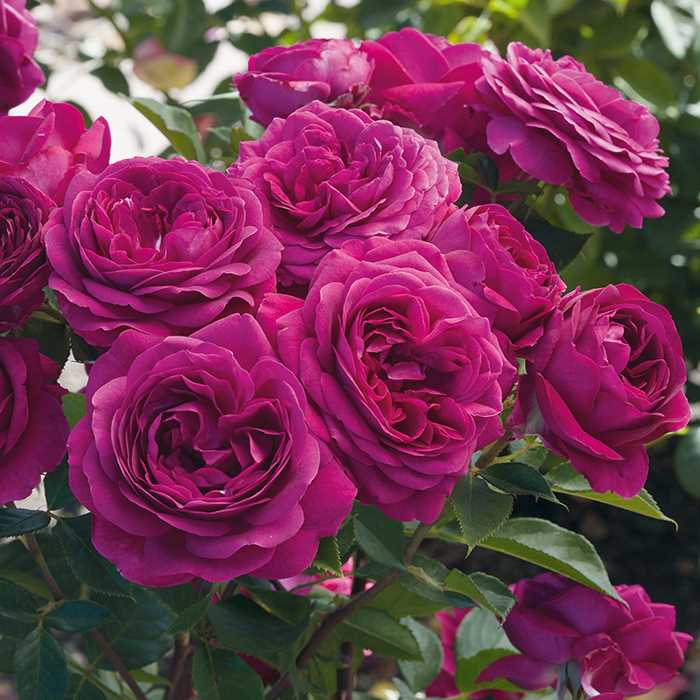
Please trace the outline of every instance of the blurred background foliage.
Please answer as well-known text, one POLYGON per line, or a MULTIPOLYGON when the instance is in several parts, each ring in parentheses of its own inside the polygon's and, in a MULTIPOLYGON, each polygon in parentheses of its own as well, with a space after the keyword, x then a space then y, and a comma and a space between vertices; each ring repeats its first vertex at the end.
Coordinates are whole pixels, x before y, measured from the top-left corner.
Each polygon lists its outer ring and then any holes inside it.
MULTIPOLYGON (((452 42, 479 42, 502 52, 511 40, 577 57, 594 75, 648 106, 661 123, 661 143, 669 156, 673 194, 665 199, 666 217, 648 222, 642 231, 628 230, 621 235, 600 231, 566 272, 568 284, 594 287, 613 282, 630 282, 671 310, 683 337, 689 370, 688 394, 692 403, 700 402, 700 197, 700 0, 329 0, 115 0, 59 0, 32 6, 42 28, 42 47, 38 55, 49 75, 69 63, 102 82, 108 92, 152 98, 137 105, 140 112, 182 140, 184 152, 196 141, 191 154, 198 155, 198 135, 204 140, 205 158, 225 165, 236 156, 236 142, 255 131, 231 93, 231 75, 244 68, 246 55, 276 44, 290 44, 311 37, 375 38, 388 31, 408 26, 448 37, 452 42), (182 109, 161 114, 158 102, 182 109)), ((679 536, 669 539, 668 525, 586 505, 569 512, 554 508, 547 516, 580 530, 596 543, 616 583, 643 579, 653 598, 678 604, 682 628, 697 634, 700 629, 700 499, 700 431, 692 426, 685 436, 671 438, 653 447, 650 488, 665 511, 680 522, 679 536)), ((508 569, 469 559, 468 566, 486 566, 510 581, 522 574, 508 559, 508 569)), ((100 100, 76 94, 76 101, 95 115, 101 108, 100 100)), ((121 139, 119 118, 111 122, 115 143, 121 139)), ((45 93, 53 99, 66 97, 52 93, 53 77, 45 93)))

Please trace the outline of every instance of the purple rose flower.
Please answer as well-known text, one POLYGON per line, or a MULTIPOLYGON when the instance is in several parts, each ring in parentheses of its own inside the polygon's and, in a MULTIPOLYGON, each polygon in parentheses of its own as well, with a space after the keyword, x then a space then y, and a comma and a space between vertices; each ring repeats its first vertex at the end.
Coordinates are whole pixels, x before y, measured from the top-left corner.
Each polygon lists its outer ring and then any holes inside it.
POLYGON ((464 139, 483 133, 483 116, 472 108, 477 101, 474 84, 482 74, 481 61, 486 52, 476 43, 452 44, 443 37, 423 33, 413 28, 405 28, 396 32, 389 32, 376 41, 365 41, 362 45, 363 50, 373 60, 375 67, 370 83, 369 102, 378 106, 385 117, 395 122, 417 128, 442 142, 449 141, 447 152, 465 144, 464 139))
POLYGON ((241 97, 251 110, 254 119, 266 126, 276 117, 286 117, 298 108, 315 100, 328 103, 343 97, 347 107, 359 103, 366 93, 369 79, 372 73, 372 64, 365 54, 349 40, 311 39, 291 46, 276 46, 265 49, 249 58, 248 71, 235 77, 235 82, 241 97))
POLYGON ((626 99, 616 90, 600 82, 569 55, 554 61, 549 51, 530 49, 519 43, 511 43, 508 48, 506 61, 494 55, 485 55, 482 62, 484 75, 475 85, 490 118, 487 129, 488 146, 497 154, 509 153, 519 167, 534 179, 566 187, 573 207, 584 220, 595 226, 607 226, 620 233, 626 225, 640 228, 645 217, 660 217, 664 211, 656 201, 670 191, 666 169, 668 162, 660 150, 658 140, 659 124, 644 106, 626 99))
POLYGON ((48 198, 23 179, 0 175, 0 333, 22 326, 30 314, 43 303, 45 287, 49 277, 49 267, 41 237, 42 228, 54 205, 48 198))
POLYGON ((595 491, 612 491, 624 497, 635 496, 644 485, 648 471, 648 457, 645 444, 686 425, 689 419, 689 406, 683 391, 686 374, 680 339, 669 312, 629 285, 621 284, 582 293, 575 292, 565 297, 561 309, 549 321, 539 342, 527 356, 527 374, 521 378, 516 405, 510 421, 519 432, 538 433, 549 448, 571 460, 572 466, 586 477, 595 491))
POLYGON ((136 158, 113 164, 99 176, 84 175, 75 180, 63 207, 53 213, 46 227, 47 252, 53 269, 49 284, 56 291, 60 306, 72 328, 92 345, 107 347, 123 330, 131 328, 160 335, 188 334, 232 312, 254 310, 264 293, 274 289, 281 245, 263 222, 263 207, 250 184, 180 159, 136 158))
POLYGON ((0 504, 26 498, 39 483, 43 473, 53 471, 59 464, 65 453, 65 447, 69 431, 67 422, 63 414, 60 397, 64 393, 56 383, 60 371, 58 366, 39 352, 37 343, 34 339, 1 337, 0 342, 0 504))
POLYGON ((554 674, 563 663, 574 662, 580 667, 582 688, 589 697, 605 694, 608 700, 641 695, 674 678, 683 663, 685 651, 692 639, 690 635, 675 631, 675 611, 672 605, 654 604, 641 586, 616 586, 616 590, 623 602, 611 598, 555 574, 545 573, 532 579, 520 581, 512 588, 517 600, 504 625, 509 640, 545 673, 547 668, 554 674))
MULTIPOLYGON (((465 609, 453 609, 441 611, 436 614, 443 650, 443 663, 439 674, 426 689, 428 696, 447 697, 459 695, 455 680, 457 670, 456 647, 456 638, 460 624, 475 608, 465 609)), ((477 679, 478 683, 485 683, 497 679, 506 679, 521 688, 532 690, 542 690, 554 684, 556 676, 552 669, 520 654, 514 654, 502 658, 489 665, 482 671, 477 679)), ((492 689, 486 689, 470 693, 470 698, 477 700, 518 700, 524 697, 525 693, 492 689)))
POLYGON ((11 175, 23 177, 58 204, 62 204, 68 184, 78 172, 101 173, 109 163, 111 143, 109 127, 103 118, 99 118, 86 130, 81 112, 70 104, 42 101, 26 116, 0 116, 0 175, 11 175))
POLYGON ((457 289, 444 258, 434 246, 424 241, 387 241, 377 238, 364 241, 351 241, 321 260, 305 301, 287 295, 268 295, 258 315, 286 365, 301 378, 313 408, 310 418, 312 429, 337 454, 358 485, 360 500, 377 506, 394 519, 434 522, 459 477, 466 472, 473 450, 494 440, 501 432, 502 389, 499 383, 508 365, 487 320, 479 315, 457 289))
POLYGON ((266 338, 252 316, 233 314, 187 337, 162 338, 133 331, 122 334, 92 368, 86 392, 88 412, 72 432, 69 443, 70 486, 77 497, 93 514, 93 544, 102 555, 114 562, 126 579, 148 586, 174 585, 198 577, 210 581, 224 581, 246 574, 269 578, 296 576, 313 561, 321 537, 334 535, 351 509, 355 489, 335 461, 311 434, 305 420, 306 402, 303 389, 293 375, 274 355, 266 338))
POLYGON ((38 31, 33 17, 25 8, 25 0, 0 0, 0 113, 7 113, 11 108, 24 102, 44 80, 44 74, 33 58, 38 42, 38 31))
POLYGON ((461 187, 455 164, 442 157, 436 144, 407 129, 396 126, 386 121, 373 121, 362 111, 331 108, 316 102, 298 110, 285 120, 274 120, 260 140, 241 143, 240 158, 231 171, 252 181, 268 206, 275 231, 284 247, 280 272, 283 283, 308 283, 322 257, 348 240, 382 236, 394 239, 422 238, 441 222, 460 193, 461 187))
POLYGON ((565 287, 546 251, 505 208, 499 205, 484 205, 455 211, 429 238, 445 255, 452 274, 470 302, 480 314, 488 318, 497 332, 503 334, 515 351, 530 347, 538 341, 543 331, 543 326, 558 304, 565 287))

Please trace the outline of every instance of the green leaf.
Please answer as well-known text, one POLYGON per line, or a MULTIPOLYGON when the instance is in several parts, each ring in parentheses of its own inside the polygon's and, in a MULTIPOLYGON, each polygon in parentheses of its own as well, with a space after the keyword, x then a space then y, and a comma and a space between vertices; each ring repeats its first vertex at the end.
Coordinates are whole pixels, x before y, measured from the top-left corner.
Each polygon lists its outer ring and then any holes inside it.
POLYGON ((61 700, 65 695, 68 685, 68 675, 65 657, 61 648, 52 636, 42 628, 36 628, 17 646, 15 656, 16 683, 19 700, 61 700))
POLYGON ((257 673, 244 661, 239 657, 225 650, 213 649, 208 646, 196 648, 193 662, 192 676, 194 688, 200 700, 229 700, 233 698, 237 700, 262 700, 264 696, 263 684, 257 673))
POLYGON ((401 619, 401 623, 411 631, 417 642, 422 657, 422 661, 415 661, 399 660, 398 664, 405 679, 412 690, 416 692, 420 691, 427 687, 439 673, 443 662, 443 654, 441 641, 432 630, 410 617, 401 619))
POLYGON ((127 582, 121 577, 114 566, 96 552, 91 542, 91 528, 92 516, 88 514, 77 518, 64 518, 59 520, 54 530, 64 549, 74 574, 80 581, 99 592, 115 595, 129 595, 127 582))
POLYGON ((76 601, 66 601, 43 618, 45 623, 49 626, 62 631, 81 633, 102 625, 109 617, 111 612, 106 608, 89 600, 80 600, 76 601))
POLYGON ((334 537, 325 537, 320 540, 319 546, 312 566, 323 571, 335 574, 340 577, 343 575, 342 570, 342 563, 340 557, 340 551, 337 539, 334 537))
POLYGON ((128 82, 124 75, 119 68, 111 65, 104 64, 90 72, 98 78, 109 91, 115 94, 122 94, 126 96, 130 96, 130 91, 128 82))
MULTIPOLYGON (((0 580, 0 617, 34 626, 36 618, 36 605, 34 599, 27 591, 11 582, 10 581, 0 580)), ((2 634, 8 634, 8 629, 2 629, 2 634)), ((6 623, 4 621, 1 626, 4 627, 6 623)), ((30 631, 26 629, 25 634, 30 631)))
POLYGON ((496 577, 479 572, 468 575, 454 568, 448 575, 445 582, 446 588, 463 594, 474 600, 477 604, 501 618, 505 618, 515 602, 515 598, 506 585, 496 577))
POLYGON ((486 682, 479 682, 478 677, 492 664, 502 658, 514 655, 518 652, 502 649, 485 649, 466 659, 458 659, 457 664, 457 670, 455 681, 458 689, 462 692, 470 692, 489 689, 516 692, 522 690, 505 679, 496 679, 486 682))
POLYGON ((528 495, 558 503, 561 503, 552 492, 549 484, 543 475, 536 469, 528 465, 516 462, 494 464, 481 472, 481 476, 492 485, 501 490, 516 495, 528 495))
POLYGON ((94 684, 94 676, 92 682, 84 675, 76 673, 70 674, 70 682, 68 691, 66 697, 69 700, 106 700, 107 696, 103 691, 94 684))
POLYGON ((652 61, 638 58, 629 58, 616 66, 617 77, 614 82, 629 95, 630 89, 635 93, 652 104, 659 108, 665 108, 675 104, 677 100, 675 87, 669 76, 652 61))
POLYGON ((170 626, 168 631, 171 633, 176 633, 190 630, 204 618, 211 604, 211 599, 207 596, 188 607, 181 612, 170 626))
POLYGON ((20 508, 9 508, 0 508, 0 537, 12 537, 37 531, 46 528, 50 523, 50 518, 47 512, 20 508))
POLYGON ((700 465, 700 429, 696 428, 691 428, 686 435, 681 438, 678 443, 674 453, 674 467, 676 475, 681 485, 685 491, 696 499, 700 499, 700 470, 697 465, 700 465))
POLYGON ((493 649, 499 649, 512 652, 517 651, 509 640, 501 624, 496 617, 485 609, 474 609, 464 616, 458 627, 455 639, 455 651, 456 659, 471 658, 484 650, 493 649))
POLYGON ((306 624, 291 625, 275 616, 268 613, 253 601, 241 596, 234 596, 211 607, 208 612, 208 618, 214 628, 217 640, 220 645, 237 652, 246 653, 263 659, 277 667, 289 661, 293 655, 295 646, 306 629, 306 624))
POLYGON ((544 219, 530 217, 527 222, 526 228, 546 249, 549 256, 559 270, 563 269, 575 259, 589 239, 588 235, 577 233, 554 226, 544 219))
POLYGON ((69 335, 67 326, 53 318, 43 315, 39 316, 39 312, 35 312, 28 320, 22 330, 22 336, 34 338, 39 342, 41 352, 52 359, 62 368, 68 359, 69 353, 69 335))
POLYGON ((60 465, 53 471, 47 474, 44 479, 44 487, 47 505, 48 510, 59 510, 76 506, 77 502, 70 489, 69 484, 68 468, 67 459, 64 458, 60 465))
POLYGON ((132 98, 129 102, 163 133, 178 153, 188 159, 203 162, 205 158, 203 148, 200 142, 196 126, 191 114, 186 110, 182 108, 164 104, 149 98, 132 98))
MULTIPOLYGON (((129 669, 137 669, 157 661, 171 648, 173 640, 168 631, 175 617, 152 591, 131 585, 126 592, 130 597, 118 597, 97 593, 93 594, 93 600, 108 609, 112 616, 101 626, 100 631, 129 669)), ((90 660, 100 668, 111 668, 109 661, 101 656, 101 651, 89 640, 85 640, 90 660)))
POLYGON ((63 396, 62 399, 63 412, 66 417, 71 428, 72 428, 86 415, 86 400, 84 394, 68 393, 63 396))
POLYGON ((678 527, 676 521, 665 515, 659 507, 652 495, 644 489, 635 497, 625 499, 615 493, 600 493, 591 490, 587 480, 573 469, 568 462, 558 466, 547 474, 547 478, 555 492, 565 495, 592 501, 635 513, 646 517, 671 523, 678 527))
POLYGON ((375 508, 368 506, 359 506, 354 523, 355 536, 358 544, 369 558, 384 565, 400 569, 404 569, 403 556, 403 545, 404 541, 403 528, 401 522, 388 517, 375 508))
POLYGON ((464 540, 470 551, 484 539, 499 529, 509 519, 513 505, 513 497, 507 494, 498 493, 492 490, 485 481, 468 473, 459 480, 450 498, 451 503, 460 526, 464 540))
POLYGON ((600 558, 592 544, 583 536, 565 529, 549 521, 533 518, 517 518, 509 521, 494 535, 482 541, 480 546, 512 556, 537 565, 563 575, 577 582, 618 599, 618 595, 609 580, 608 575, 600 558))
POLYGON ((370 649, 376 653, 394 658, 420 661, 422 657, 417 641, 411 631, 386 612, 371 608, 359 608, 341 623, 337 628, 336 634, 344 641, 349 641, 361 647, 370 649))

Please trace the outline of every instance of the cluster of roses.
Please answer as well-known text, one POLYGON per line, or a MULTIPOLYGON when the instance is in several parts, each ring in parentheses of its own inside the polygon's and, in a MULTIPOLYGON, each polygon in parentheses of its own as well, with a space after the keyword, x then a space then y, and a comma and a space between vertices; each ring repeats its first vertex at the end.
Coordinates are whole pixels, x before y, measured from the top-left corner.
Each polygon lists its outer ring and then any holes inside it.
MULTIPOLYGON (((654 119, 646 109, 593 79, 576 61, 512 44, 504 60, 473 45, 457 45, 408 29, 358 47, 347 41, 315 41, 263 51, 237 81, 242 97, 266 130, 259 140, 242 143, 238 160, 226 174, 183 159, 133 158, 109 165, 109 131, 102 119, 86 130, 77 109, 43 102, 28 117, 0 117, 0 330, 16 331, 42 302, 47 280, 71 329, 103 353, 89 371, 87 414, 71 432, 68 444, 71 489, 93 516, 93 544, 130 580, 148 586, 175 585, 197 577, 218 582, 246 574, 275 579, 296 576, 313 561, 320 538, 335 534, 357 498, 397 519, 433 522, 475 452, 503 435, 503 402, 515 390, 510 430, 535 434, 588 478, 594 489, 632 497, 643 487, 648 467, 645 443, 688 423, 684 367, 679 336, 667 311, 627 284, 564 295, 565 287, 546 251, 506 209, 496 203, 457 208, 461 187, 456 166, 440 153, 458 147, 490 153, 502 173, 564 186, 583 219, 618 230, 663 213, 656 200, 669 190, 654 119)), ((0 338, 0 502, 23 498, 63 456, 68 429, 60 410, 57 368, 40 355, 34 341, 8 336, 0 338)), ((545 627, 558 654, 522 652, 549 667, 569 659, 586 659, 591 688, 607 687, 600 678, 629 678, 638 652, 626 647, 630 624, 669 629, 667 635, 648 633, 666 649, 684 647, 666 607, 650 605, 637 589, 630 589, 627 611, 592 591, 585 594, 606 610, 605 625, 594 616, 545 627), (598 659, 595 648, 620 648, 620 664, 598 659)), ((35 82, 31 54, 36 37, 18 0, 0 0, 0 49, 16 49, 8 81, 18 101, 35 82)), ((670 651, 657 663, 671 673, 683 660, 670 651)), ((645 661, 632 670, 658 679, 645 661)), ((544 615, 536 595, 533 615, 544 615)), ((567 598, 568 615, 580 614, 567 598)))

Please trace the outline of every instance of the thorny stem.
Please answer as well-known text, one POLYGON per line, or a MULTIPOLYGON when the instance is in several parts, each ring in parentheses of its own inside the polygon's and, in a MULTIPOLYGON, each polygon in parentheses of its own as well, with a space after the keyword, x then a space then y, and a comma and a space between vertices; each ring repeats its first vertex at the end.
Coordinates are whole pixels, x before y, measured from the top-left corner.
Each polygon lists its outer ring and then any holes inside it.
POLYGON ((190 674, 187 672, 190 667, 190 662, 193 649, 190 640, 190 636, 189 632, 181 632, 176 635, 175 646, 175 650, 170 677, 170 687, 165 696, 165 700, 186 700, 190 695, 190 674))
POLYGON ((510 443, 512 436, 508 431, 504 435, 489 446, 481 453, 474 466, 474 472, 479 471, 491 465, 493 462, 500 454, 506 446, 510 443))
MULTIPOLYGON (((326 640, 330 637, 335 628, 350 616, 357 610, 365 606, 399 579, 403 572, 397 569, 378 581, 370 588, 360 593, 346 604, 326 617, 316 630, 307 644, 297 658, 296 667, 300 670, 307 666, 315 654, 326 640)), ((410 564, 424 538, 427 536, 431 526, 422 522, 415 530, 406 550, 405 557, 405 564, 410 564)), ((291 681, 289 673, 284 673, 270 690, 267 696, 267 700, 275 700, 281 696, 289 686, 291 681)))

